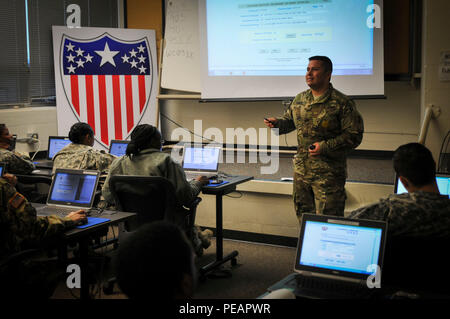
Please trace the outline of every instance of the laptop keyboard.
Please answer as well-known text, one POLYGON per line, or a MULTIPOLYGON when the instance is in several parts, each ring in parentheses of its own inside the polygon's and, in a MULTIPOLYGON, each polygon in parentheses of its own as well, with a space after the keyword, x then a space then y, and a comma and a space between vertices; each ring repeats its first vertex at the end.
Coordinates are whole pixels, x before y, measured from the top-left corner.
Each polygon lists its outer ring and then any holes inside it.
POLYGON ((71 213, 73 211, 77 209, 56 208, 54 207, 45 207, 37 211, 41 215, 55 215, 61 217, 65 217, 71 213))
POLYGON ((360 284, 335 280, 324 278, 313 277, 307 276, 297 275, 295 279, 296 279, 297 287, 299 294, 305 293, 314 295, 319 298, 325 298, 334 296, 338 297, 349 298, 364 298, 365 295, 370 293, 371 291, 368 287, 360 284))
POLYGON ((186 177, 187 181, 190 181, 195 179, 200 176, 205 176, 209 179, 213 179, 217 178, 217 174, 212 175, 204 174, 186 174, 186 177))

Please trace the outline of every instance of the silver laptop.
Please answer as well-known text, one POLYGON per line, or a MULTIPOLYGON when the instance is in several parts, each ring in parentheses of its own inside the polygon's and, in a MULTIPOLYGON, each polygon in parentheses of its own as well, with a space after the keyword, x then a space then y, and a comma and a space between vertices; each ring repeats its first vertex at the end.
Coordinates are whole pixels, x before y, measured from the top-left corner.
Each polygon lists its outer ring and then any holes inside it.
POLYGON ((321 215, 303 214, 295 262, 296 284, 294 292, 298 297, 331 299, 338 298, 363 298, 375 292, 376 288, 381 286, 381 275, 386 237, 387 225, 385 221, 357 220, 340 217, 321 215))
POLYGON ((183 152, 183 159, 182 166, 188 180, 194 179, 199 176, 205 176, 209 178, 217 176, 218 172, 219 162, 221 147, 219 146, 199 145, 194 146, 185 146, 183 152))
POLYGON ((56 169, 47 199, 47 205, 36 208, 37 214, 42 216, 55 215, 62 217, 64 217, 71 212, 81 209, 88 210, 92 208, 94 201, 99 178, 99 171, 69 169, 56 169))

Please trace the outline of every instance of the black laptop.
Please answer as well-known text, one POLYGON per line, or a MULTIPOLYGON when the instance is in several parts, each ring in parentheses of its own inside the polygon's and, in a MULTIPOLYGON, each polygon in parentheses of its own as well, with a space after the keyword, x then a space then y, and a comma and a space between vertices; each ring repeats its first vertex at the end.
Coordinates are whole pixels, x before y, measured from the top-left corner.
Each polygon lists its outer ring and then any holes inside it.
MULTIPOLYGON (((450 197, 450 174, 442 173, 437 173, 436 176, 436 181, 439 191, 441 195, 449 195, 450 197)), ((408 192, 401 182, 398 176, 396 174, 396 178, 394 186, 394 193, 397 194, 407 193, 408 192)))
POLYGON ((325 299, 356 298, 370 297, 381 285, 381 272, 385 247, 387 224, 383 221, 357 220, 340 217, 322 215, 304 214, 302 219, 295 263, 295 272, 294 293, 297 297, 325 299))
POLYGON ((111 140, 110 142, 109 153, 118 157, 120 157, 126 154, 126 150, 129 143, 129 141, 123 140, 111 140))
POLYGON ((71 143, 71 142, 68 137, 62 136, 49 136, 48 143, 48 147, 47 158, 43 160, 35 161, 34 163, 37 168, 53 168, 53 160, 52 160, 55 154, 57 153, 66 146, 71 143))

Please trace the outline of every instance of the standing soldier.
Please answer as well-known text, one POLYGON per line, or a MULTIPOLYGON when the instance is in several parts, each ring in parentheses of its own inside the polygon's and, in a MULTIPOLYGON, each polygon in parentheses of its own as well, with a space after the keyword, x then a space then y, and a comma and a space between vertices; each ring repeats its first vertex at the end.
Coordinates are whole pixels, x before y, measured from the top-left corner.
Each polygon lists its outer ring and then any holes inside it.
POLYGON ((302 213, 312 213, 343 216, 345 204, 346 158, 348 151, 357 147, 361 142, 364 130, 362 117, 356 109, 354 102, 345 95, 333 88, 330 82, 332 71, 332 61, 326 56, 315 56, 310 58, 305 79, 310 89, 300 93, 295 98, 289 108, 282 117, 265 119, 265 124, 271 128, 278 128, 281 135, 297 130, 298 149, 294 159, 294 186, 293 197, 297 216, 300 220, 302 213))

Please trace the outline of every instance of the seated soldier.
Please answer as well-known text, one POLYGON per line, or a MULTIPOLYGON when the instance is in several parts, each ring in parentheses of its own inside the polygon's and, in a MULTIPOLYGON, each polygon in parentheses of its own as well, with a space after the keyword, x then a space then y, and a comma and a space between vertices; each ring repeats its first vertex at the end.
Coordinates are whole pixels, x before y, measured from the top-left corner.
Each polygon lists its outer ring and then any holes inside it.
POLYGON ((4 163, 6 167, 8 172, 12 174, 30 174, 35 168, 35 167, 28 155, 21 154, 13 150, 15 147, 13 138, 5 124, 0 124, 0 162, 4 163))
POLYGON ((381 220, 387 221, 387 230, 386 249, 382 277, 384 284, 398 289, 416 291, 422 293, 441 293, 448 294, 447 288, 449 281, 438 269, 442 267, 442 252, 447 249, 450 236, 450 200, 448 195, 441 195, 436 182, 436 166, 431 153, 426 147, 418 143, 410 143, 400 146, 394 153, 393 161, 395 172, 408 192, 403 194, 393 194, 377 203, 360 208, 350 213, 350 218, 381 220))
MULTIPOLYGON (((36 211, 22 194, 17 192, 14 186, 17 181, 14 175, 7 174, 0 178, 0 258, 4 259, 13 254, 29 249, 40 249, 51 243, 66 230, 80 224, 85 223, 87 219, 84 211, 80 210, 71 213, 65 218, 54 216, 36 216, 36 211)), ((2 285, 2 293, 6 293, 11 297, 15 297, 16 292, 21 297, 25 296, 39 298, 50 297, 57 283, 49 279, 54 277, 54 267, 44 261, 32 259, 22 260, 19 266, 12 269, 1 267, 0 274, 2 285)))
MULTIPOLYGON (((176 197, 182 205, 188 206, 197 196, 200 193, 202 186, 208 184, 208 179, 202 175, 195 180, 188 182, 185 174, 181 166, 172 159, 169 154, 162 152, 161 133, 154 126, 147 124, 137 125, 131 134, 131 140, 126 149, 126 156, 121 157, 114 161, 110 168, 109 172, 102 190, 102 194, 104 198, 110 205, 114 205, 114 199, 110 191, 109 184, 110 177, 114 175, 162 176, 168 179, 174 185, 176 197)), ((202 246, 205 248, 209 247, 212 234, 211 230, 200 232, 198 227, 194 227, 194 248, 197 254, 201 256, 202 250, 202 246), (201 243, 196 240, 201 239, 201 243)), ((179 226, 184 220, 184 216, 178 216, 180 221, 179 226)))
POLYGON ((401 146, 395 151, 393 159, 394 169, 402 183, 408 192, 404 194, 392 194, 387 199, 382 199, 378 202, 355 210, 349 216, 350 218, 365 219, 384 220, 388 222, 388 234, 391 236, 404 235, 420 237, 423 236, 450 236, 450 200, 448 195, 441 195, 436 182, 436 165, 431 153, 426 147, 418 143, 410 143, 401 146))
POLYGON ((110 165, 116 157, 103 151, 98 151, 93 148, 94 142, 94 133, 91 127, 86 123, 78 122, 71 126, 69 134, 69 138, 72 143, 68 145, 58 152, 53 158, 53 171, 54 173, 56 168, 80 169, 97 170, 102 173, 106 172, 110 165))

